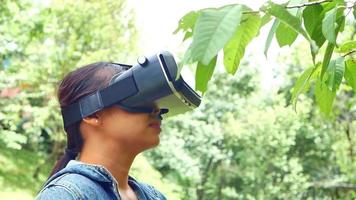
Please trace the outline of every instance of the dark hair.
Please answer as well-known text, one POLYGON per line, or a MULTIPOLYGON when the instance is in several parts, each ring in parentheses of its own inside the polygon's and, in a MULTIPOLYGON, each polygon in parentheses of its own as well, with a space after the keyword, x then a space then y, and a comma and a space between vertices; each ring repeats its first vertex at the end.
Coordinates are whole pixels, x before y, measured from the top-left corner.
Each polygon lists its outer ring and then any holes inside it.
MULTIPOLYGON (((108 86, 112 76, 116 74, 124 71, 128 69, 128 66, 124 66, 113 64, 109 62, 97 62, 79 68, 67 74, 61 82, 58 88, 58 98, 60 106, 64 107, 76 102, 81 98, 88 95, 93 93, 108 86)), ((79 128, 80 122, 65 128, 67 135, 67 147, 62 157, 58 160, 51 173, 49 177, 51 176, 65 167, 69 161, 75 159, 81 150, 83 141, 80 133, 79 128)))

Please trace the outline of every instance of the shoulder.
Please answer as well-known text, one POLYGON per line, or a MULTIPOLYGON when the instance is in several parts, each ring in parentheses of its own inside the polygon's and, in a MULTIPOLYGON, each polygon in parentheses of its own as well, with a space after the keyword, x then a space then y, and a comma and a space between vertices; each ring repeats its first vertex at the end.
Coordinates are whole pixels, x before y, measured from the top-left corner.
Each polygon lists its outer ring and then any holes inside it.
POLYGON ((106 192, 102 185, 98 183, 83 175, 74 173, 67 173, 57 177, 46 184, 35 199, 40 200, 48 200, 53 199, 60 200, 64 199, 73 200, 100 199, 98 195, 104 197, 106 192))
POLYGON ((158 190, 153 186, 145 183, 139 182, 138 183, 140 187, 146 194, 147 195, 150 197, 154 197, 154 199, 161 200, 166 200, 166 197, 158 190))

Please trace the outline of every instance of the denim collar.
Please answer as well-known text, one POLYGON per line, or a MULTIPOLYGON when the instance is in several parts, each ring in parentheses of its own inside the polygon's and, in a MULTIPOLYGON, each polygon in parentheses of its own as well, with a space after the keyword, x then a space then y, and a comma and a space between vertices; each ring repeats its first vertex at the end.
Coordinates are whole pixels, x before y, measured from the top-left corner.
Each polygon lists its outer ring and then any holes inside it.
MULTIPOLYGON (((84 176, 94 181, 98 182, 105 183, 105 185, 110 185, 119 199, 120 195, 117 189, 118 183, 114 177, 105 167, 101 165, 89 164, 85 163, 75 160, 71 160, 67 165, 67 166, 55 174, 50 177, 46 182, 43 187, 45 187, 51 182, 57 178, 65 175, 66 174, 79 174, 84 176)), ((158 199, 157 192, 147 185, 139 182, 130 176, 128 178, 128 183, 132 188, 136 194, 139 199, 143 200, 152 199, 151 195, 158 199)), ((166 198, 161 198, 164 199, 166 198)))
MULTIPOLYGON (((45 185, 46 185, 51 181, 58 177, 68 173, 73 173, 80 174, 98 182, 113 183, 118 184, 118 183, 112 174, 105 167, 101 165, 91 164, 84 163, 76 160, 71 160, 67 165, 67 166, 58 172, 48 179, 45 185)), ((129 176, 128 178, 130 182, 137 182, 133 177, 129 176)))
POLYGON ((64 169, 65 169, 65 173, 77 173, 86 176, 91 179, 100 182, 113 182, 117 183, 116 179, 114 177, 104 166, 100 165, 83 163, 83 162, 75 160, 71 160, 64 169))

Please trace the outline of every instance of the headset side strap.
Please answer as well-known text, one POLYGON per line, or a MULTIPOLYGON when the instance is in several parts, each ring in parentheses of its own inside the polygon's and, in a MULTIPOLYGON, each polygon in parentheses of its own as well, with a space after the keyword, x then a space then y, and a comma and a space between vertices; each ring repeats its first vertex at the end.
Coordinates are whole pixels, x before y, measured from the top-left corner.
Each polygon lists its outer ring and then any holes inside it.
POLYGON ((85 117, 89 116, 102 109, 113 105, 138 93, 138 89, 136 85, 135 80, 133 76, 128 76, 109 86, 108 87, 98 91, 96 93, 86 96, 79 100, 79 102, 75 103, 61 109, 64 125, 65 128, 81 120, 85 117))

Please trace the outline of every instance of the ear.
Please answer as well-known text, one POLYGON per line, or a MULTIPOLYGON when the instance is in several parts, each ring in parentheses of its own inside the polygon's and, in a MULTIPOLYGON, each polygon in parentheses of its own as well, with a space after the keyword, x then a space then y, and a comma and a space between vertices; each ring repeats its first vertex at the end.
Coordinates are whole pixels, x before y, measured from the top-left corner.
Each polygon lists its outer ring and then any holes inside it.
POLYGON ((100 119, 101 119, 99 115, 95 113, 96 114, 91 115, 87 117, 83 118, 83 122, 89 125, 94 126, 96 127, 100 125, 100 119))

